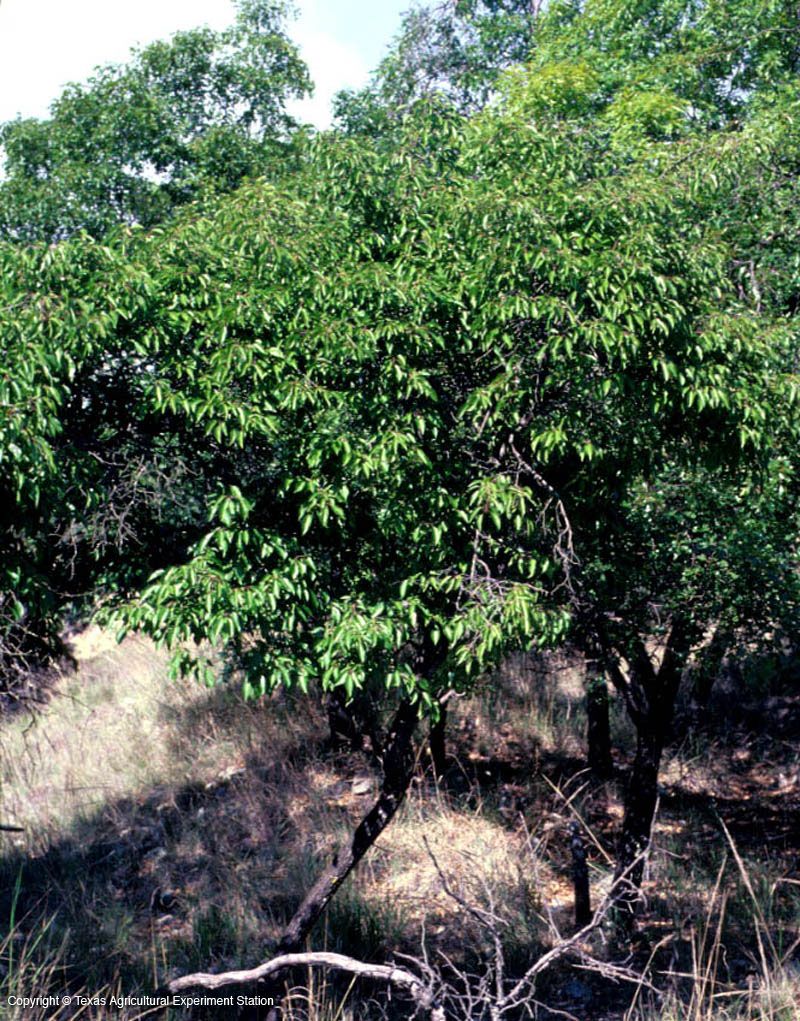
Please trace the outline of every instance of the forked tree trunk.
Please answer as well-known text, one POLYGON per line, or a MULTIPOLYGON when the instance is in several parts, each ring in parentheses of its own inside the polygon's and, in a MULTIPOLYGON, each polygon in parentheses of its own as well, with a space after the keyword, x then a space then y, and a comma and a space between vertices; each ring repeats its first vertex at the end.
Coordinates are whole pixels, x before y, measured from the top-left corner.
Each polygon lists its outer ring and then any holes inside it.
POLYGON ((619 883, 616 899, 622 910, 621 920, 632 919, 642 881, 658 799, 658 777, 663 749, 671 726, 683 669, 692 646, 693 630, 687 621, 679 618, 674 621, 660 667, 657 671, 641 642, 631 663, 630 678, 624 681, 617 669, 615 682, 624 693, 630 716, 636 727, 637 735, 636 755, 629 776, 625 800, 623 823, 618 845, 615 878, 619 883))
POLYGON ((615 878, 621 881, 617 901, 632 913, 643 878, 646 853, 649 847, 658 798, 658 776, 663 746, 663 740, 660 735, 643 726, 638 729, 636 754, 629 778, 625 801, 623 824, 618 843, 615 878))
POLYGON ((393 818, 404 798, 411 780, 414 761, 412 750, 413 732, 418 719, 418 708, 406 699, 400 705, 384 744, 382 785, 378 799, 356 829, 350 842, 339 850, 309 891, 284 931, 276 950, 277 954, 294 953, 301 949, 306 937, 344 881, 393 818))
POLYGON ((587 723, 587 759, 590 770, 599 780, 608 780, 612 778, 614 769, 611 748, 609 709, 609 696, 605 676, 595 676, 587 678, 586 699, 587 723))

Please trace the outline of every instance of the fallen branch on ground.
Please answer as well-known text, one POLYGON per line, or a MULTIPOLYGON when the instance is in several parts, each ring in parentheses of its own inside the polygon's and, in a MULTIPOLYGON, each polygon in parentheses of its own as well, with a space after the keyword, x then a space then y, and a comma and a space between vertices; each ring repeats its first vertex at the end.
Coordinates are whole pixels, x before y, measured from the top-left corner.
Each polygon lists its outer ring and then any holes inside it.
POLYGON ((218 989, 231 985, 243 985, 258 982, 292 967, 309 967, 330 968, 347 972, 356 976, 385 982, 406 989, 418 1005, 425 1008, 432 1007, 432 991, 424 985, 420 978, 405 969, 390 965, 382 965, 365 963, 338 953, 320 952, 305 952, 279 956, 250 970, 234 971, 217 974, 195 973, 176 979, 166 985, 170 993, 176 994, 191 988, 218 989))

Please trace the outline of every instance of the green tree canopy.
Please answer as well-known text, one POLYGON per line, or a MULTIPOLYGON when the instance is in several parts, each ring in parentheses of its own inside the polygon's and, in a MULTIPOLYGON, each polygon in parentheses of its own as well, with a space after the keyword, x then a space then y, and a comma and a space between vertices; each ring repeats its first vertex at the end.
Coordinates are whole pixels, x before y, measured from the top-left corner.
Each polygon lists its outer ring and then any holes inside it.
MULTIPOLYGON (((82 364, 66 387, 87 386, 59 443, 71 437, 104 377, 128 383, 118 422, 96 409, 114 443, 129 435, 125 416, 162 425, 181 449, 211 460, 218 495, 203 498, 213 526, 185 559, 160 573, 131 611, 130 621, 174 642, 207 636, 230 644, 256 686, 315 678, 354 690, 372 671, 413 688, 417 681, 406 659, 410 642, 443 650, 440 685, 460 684, 510 647, 555 639, 565 628, 576 565, 595 555, 591 527, 671 462, 737 462, 770 447, 785 425, 766 410, 787 403, 793 383, 786 371, 794 337, 788 320, 742 302, 730 272, 730 242, 706 213, 717 208, 720 183, 696 172, 712 165, 734 182, 737 162, 753 157, 740 134, 723 161, 718 137, 693 142, 693 172, 670 140, 633 140, 621 162, 619 138, 538 98, 553 78, 535 70, 510 82, 507 102, 472 123, 424 110, 406 123, 405 142, 394 151, 336 138, 321 141, 304 172, 284 186, 256 184, 148 236, 132 235, 108 250, 81 244, 82 259, 106 260, 111 268, 84 293, 80 335, 62 283, 44 328, 61 359, 80 345, 82 364)), ((575 78, 567 76, 560 94, 575 95, 575 78)))

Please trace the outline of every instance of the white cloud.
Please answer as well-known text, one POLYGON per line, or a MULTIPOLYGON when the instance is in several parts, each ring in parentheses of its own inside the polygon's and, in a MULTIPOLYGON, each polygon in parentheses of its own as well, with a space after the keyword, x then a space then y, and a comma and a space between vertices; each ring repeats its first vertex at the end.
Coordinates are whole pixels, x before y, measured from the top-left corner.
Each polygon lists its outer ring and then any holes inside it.
POLYGON ((330 126, 332 98, 340 90, 346 88, 356 88, 365 84, 368 78, 370 69, 357 49, 319 27, 314 3, 305 3, 299 19, 290 27, 290 34, 299 46, 302 56, 308 65, 315 88, 313 97, 289 104, 290 112, 299 119, 311 123, 320 128, 330 126))
POLYGON ((3 0, 0 4, 0 121, 11 119, 19 113, 25 116, 44 116, 51 102, 68 82, 84 80, 98 64, 125 61, 132 45, 145 43, 205 23, 220 29, 233 21, 234 9, 231 0, 142 0, 118 3, 100 0, 3 0))
MULTIPOLYGON (((97 65, 126 61, 132 45, 140 45, 204 23, 219 29, 233 23, 234 0, 0 0, 0 123, 17 115, 45 117, 49 106, 68 82, 85 80, 97 65)), ((332 97, 339 89, 363 86, 399 23, 399 13, 411 0, 298 0, 299 18, 288 25, 289 34, 297 41, 316 86, 314 98, 292 105, 292 114, 323 128, 330 123, 332 97)))

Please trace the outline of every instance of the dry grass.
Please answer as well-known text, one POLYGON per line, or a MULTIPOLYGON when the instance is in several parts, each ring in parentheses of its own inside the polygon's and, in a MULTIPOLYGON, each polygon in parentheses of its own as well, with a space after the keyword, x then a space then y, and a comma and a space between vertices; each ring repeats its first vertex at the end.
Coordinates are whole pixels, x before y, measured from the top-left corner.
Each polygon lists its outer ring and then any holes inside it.
MULTIPOLYGON (((143 639, 134 638, 119 649, 110 637, 94 628, 76 642, 75 652, 81 667, 78 674, 64 675, 54 689, 51 703, 34 716, 20 716, 3 725, 2 753, 0 759, 0 793, 5 821, 25 828, 24 847, 33 853, 78 819, 93 815, 99 807, 149 788, 155 782, 179 782, 188 764, 174 755, 172 717, 178 709, 201 701, 204 693, 185 684, 168 686, 166 658, 143 639)), ((209 764, 202 761, 203 740, 191 771, 199 776, 209 764)))
MULTIPOLYGON (((0 821, 25 827, 24 835, 0 834, 0 1000, 19 988, 150 991, 159 981, 185 971, 257 964, 323 861, 371 803, 378 779, 366 757, 326 751, 324 717, 313 700, 285 696, 248 706, 231 690, 206 691, 189 682, 169 682, 165 656, 135 637, 118 646, 94 630, 76 645, 80 673, 63 677, 50 704, 36 718, 5 720, 0 728, 0 821), (19 896, 3 895, 20 878, 19 896)), ((420 774, 401 813, 336 899, 314 938, 316 945, 379 961, 397 950, 418 954, 423 933, 430 952, 480 956, 480 935, 443 884, 467 901, 487 904, 505 920, 511 967, 548 942, 550 923, 569 931, 571 906, 567 825, 577 817, 587 828, 595 898, 605 889, 621 808, 617 787, 597 788, 582 773, 583 688, 577 663, 525 658, 509 663, 484 693, 455 703, 450 724, 451 770, 440 787, 420 774)), ((673 749, 664 774, 665 791, 648 882, 650 944, 639 957, 667 994, 657 1003, 621 992, 603 1020, 662 1021, 797 1021, 798 978, 791 966, 800 900, 783 856, 738 846, 756 801, 769 812, 789 797, 783 760, 772 767, 764 748, 749 755, 707 743, 673 749), (709 808, 711 794, 733 822, 742 817, 723 872, 718 822, 709 808)), ((293 991, 286 1021, 364 1021, 364 991, 317 977, 293 991)), ((553 1000, 587 1021, 587 1003, 605 1002, 604 986, 564 973, 554 979, 553 1000)), ((613 725, 621 748, 631 747, 621 707, 613 705, 613 725)), ((125 1016, 98 1010, 80 1016, 104 1021, 125 1016)), ((34 1015, 2 1013, 3 1021, 26 1021, 34 1015)))
POLYGON ((393 903, 419 932, 423 924, 430 934, 459 933, 459 941, 463 946, 467 934, 460 929, 463 913, 456 902, 445 891, 442 876, 450 888, 467 901, 480 904, 490 894, 499 913, 506 915, 523 915, 539 906, 543 882, 553 878, 545 864, 534 859, 523 834, 503 826, 474 809, 457 810, 440 798, 432 803, 417 793, 398 821, 380 839, 359 883, 365 901, 372 904, 393 903))
MULTIPOLYGON (((280 701, 258 706, 244 704, 235 690, 209 692, 194 684, 167 680, 167 658, 142 639, 132 638, 119 647, 94 630, 75 648, 80 672, 62 678, 49 705, 35 716, 4 721, 0 751, 0 820, 24 828, 24 834, 0 834, 0 891, 23 876, 14 924, 5 941, 6 957, 18 943, 30 949, 25 958, 9 959, 15 974, 29 974, 37 956, 46 963, 32 973, 44 985, 102 988, 123 974, 128 991, 151 990, 164 973, 254 954, 284 921, 326 840, 342 827, 337 810, 307 786, 306 761, 319 738, 320 718, 309 708, 280 701), (325 835, 304 847, 297 837, 304 832, 325 835)), ((0 894, 0 920, 8 917, 11 903, 0 894)))
MULTIPOLYGON (((564 653, 546 655, 519 655, 509 658, 474 697, 456 700, 453 711, 455 731, 468 736, 476 754, 489 758, 498 755, 510 761, 536 762, 542 755, 555 754, 566 757, 582 757, 585 722, 582 669, 576 659, 564 653)), ((619 714, 614 713, 615 726, 619 714)))

